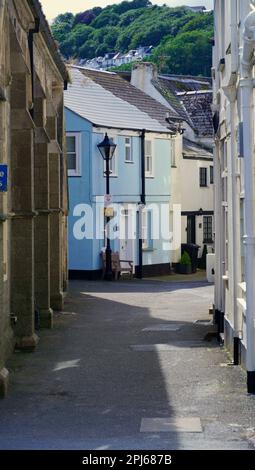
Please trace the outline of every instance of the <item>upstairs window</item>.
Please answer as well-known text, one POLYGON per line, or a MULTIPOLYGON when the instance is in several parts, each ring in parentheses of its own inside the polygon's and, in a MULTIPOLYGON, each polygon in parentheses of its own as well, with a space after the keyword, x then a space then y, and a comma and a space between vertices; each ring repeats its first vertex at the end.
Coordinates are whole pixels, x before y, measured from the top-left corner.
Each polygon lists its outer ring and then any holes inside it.
POLYGON ((152 147, 152 141, 146 140, 145 143, 145 173, 146 177, 149 177, 153 175, 153 166, 152 147))
POLYGON ((207 168, 200 168, 200 187, 207 187, 207 168))
POLYGON ((130 163, 134 162, 133 161, 132 143, 132 138, 128 137, 125 137, 125 162, 130 163))
POLYGON ((81 176, 81 156, 80 133, 66 133, 67 154, 68 176, 81 176))

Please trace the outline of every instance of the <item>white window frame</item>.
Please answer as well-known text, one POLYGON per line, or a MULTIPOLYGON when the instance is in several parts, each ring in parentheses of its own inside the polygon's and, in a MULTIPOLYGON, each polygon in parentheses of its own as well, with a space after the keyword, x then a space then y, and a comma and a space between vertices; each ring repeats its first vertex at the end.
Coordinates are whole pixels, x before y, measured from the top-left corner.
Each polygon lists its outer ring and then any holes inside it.
MULTIPOLYGON (((81 176, 81 134, 78 132, 66 132, 66 139, 69 137, 75 137, 75 144, 76 164, 76 170, 68 169, 68 176, 71 177, 77 177, 81 176)), ((68 151, 67 153, 67 159, 68 157, 68 151)))
POLYGON ((142 209, 141 214, 141 225, 142 245, 142 249, 145 250, 151 250, 153 249, 151 237, 150 239, 149 234, 152 230, 152 226, 149 226, 149 220, 151 225, 152 219, 151 220, 152 215, 150 210, 149 212, 146 207, 142 209))
POLYGON ((125 163, 134 163, 133 157, 132 138, 133 137, 128 136, 124 136, 124 143, 125 159, 125 163), (130 159, 127 159, 127 149, 129 149, 130 153, 130 159), (127 143, 127 140, 129 140, 129 143, 127 143))
POLYGON ((148 178, 152 178, 154 175, 154 149, 153 140, 151 139, 145 139, 145 154, 144 159, 145 157, 145 177, 148 178), (147 158, 149 155, 146 151, 146 143, 149 142, 150 142, 151 146, 151 155, 150 153, 151 161, 151 170, 149 171, 146 170, 147 164, 147 158))
MULTIPOLYGON (((109 162, 110 177, 118 177, 118 147, 116 147, 113 157, 109 162), (114 162, 114 167, 113 165, 114 162)), ((117 139, 115 134, 115 136, 111 135, 108 132, 108 136, 110 140, 111 138, 116 145, 116 141, 117 139)), ((104 160, 104 177, 106 177, 105 173, 106 171, 106 163, 104 160)))
POLYGON ((148 212, 146 208, 143 208, 141 214, 141 225, 142 243, 142 249, 144 250, 148 249, 148 212))

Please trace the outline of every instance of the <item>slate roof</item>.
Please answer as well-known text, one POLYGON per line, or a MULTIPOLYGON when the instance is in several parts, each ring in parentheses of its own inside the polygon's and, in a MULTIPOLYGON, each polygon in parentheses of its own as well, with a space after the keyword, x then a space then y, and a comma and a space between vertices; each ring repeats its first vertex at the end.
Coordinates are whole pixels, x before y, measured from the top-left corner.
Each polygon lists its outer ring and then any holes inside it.
POLYGON ((210 137, 212 138, 214 134, 213 129, 213 119, 211 107, 212 103, 213 95, 212 91, 200 91, 196 92, 190 92, 178 95, 181 100, 192 123, 195 133, 200 137, 210 137))
POLYGON ((213 160, 213 153, 201 146, 185 138, 183 140, 183 156, 186 158, 208 158, 208 160, 213 160))
POLYGON ((168 101, 170 105, 174 110, 177 113, 181 116, 183 120, 187 121, 187 118, 189 122, 189 119, 185 109, 176 95, 174 91, 173 92, 169 86, 168 87, 168 83, 166 80, 162 79, 155 79, 151 81, 154 86, 163 97, 168 101))
POLYGON ((155 87, 169 103, 172 108, 188 122, 198 136, 203 137, 213 137, 213 132, 212 113, 211 108, 213 96, 212 93, 212 83, 210 78, 186 76, 180 75, 159 75, 157 79, 153 80, 152 82, 155 87))
MULTIPOLYGON (((169 126, 166 121, 166 114, 169 113, 169 109, 124 80, 115 73, 100 71, 73 66, 69 66, 69 73, 71 74, 72 82, 65 94, 65 106, 69 109, 83 117, 98 126, 115 128, 141 130, 143 129, 154 132, 167 133, 174 132, 175 125, 169 126)), ((170 118, 180 119, 176 113, 170 113, 170 118)))

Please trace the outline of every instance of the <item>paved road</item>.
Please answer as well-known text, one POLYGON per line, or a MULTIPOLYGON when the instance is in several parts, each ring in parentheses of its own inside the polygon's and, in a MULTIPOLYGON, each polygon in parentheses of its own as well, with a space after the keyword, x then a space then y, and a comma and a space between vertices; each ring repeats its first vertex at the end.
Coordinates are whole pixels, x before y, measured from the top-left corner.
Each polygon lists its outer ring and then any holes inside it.
POLYGON ((75 281, 71 283, 65 311, 55 317, 55 328, 51 331, 41 331, 39 347, 34 354, 15 353, 9 364, 11 375, 11 388, 9 396, 0 403, 0 449, 146 449, 248 449, 252 447, 248 438, 255 434, 255 397, 246 395, 245 373, 238 367, 229 366, 227 356, 223 349, 219 348, 215 340, 203 340, 212 327, 203 323, 209 319, 208 309, 212 301, 212 287, 202 283, 175 283, 151 281, 131 281, 112 283, 75 281))

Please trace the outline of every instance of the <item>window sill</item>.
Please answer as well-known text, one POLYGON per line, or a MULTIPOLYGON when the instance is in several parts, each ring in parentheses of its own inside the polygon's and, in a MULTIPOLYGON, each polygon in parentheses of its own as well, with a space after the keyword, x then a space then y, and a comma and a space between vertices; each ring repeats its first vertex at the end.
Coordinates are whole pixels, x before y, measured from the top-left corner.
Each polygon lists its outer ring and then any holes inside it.
POLYGON ((146 173, 145 178, 151 179, 154 179, 154 175, 147 175, 146 173))
POLYGON ((69 174, 68 172, 68 176, 69 178, 72 177, 81 177, 82 175, 80 173, 78 174, 79 173, 75 174, 69 174))
POLYGON ((134 161, 125 160, 125 163, 132 164, 134 164, 134 161))
POLYGON ((142 251, 145 252, 152 252, 156 251, 156 249, 151 247, 152 248, 148 247, 150 248, 143 248, 142 251))
POLYGON ((203 240, 203 243, 206 244, 212 244, 215 242, 212 240, 203 240))

